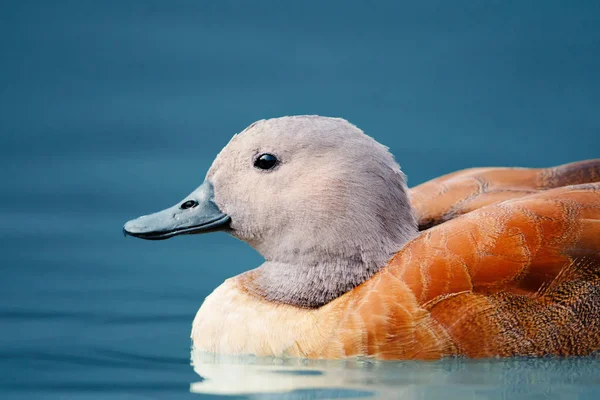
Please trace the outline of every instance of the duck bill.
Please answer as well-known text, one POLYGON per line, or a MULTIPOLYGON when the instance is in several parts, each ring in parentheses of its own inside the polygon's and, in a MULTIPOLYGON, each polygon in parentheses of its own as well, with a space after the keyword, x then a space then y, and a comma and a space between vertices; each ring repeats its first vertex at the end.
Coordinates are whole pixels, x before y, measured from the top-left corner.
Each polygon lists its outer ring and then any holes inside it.
POLYGON ((229 216, 221 211, 214 201, 214 194, 212 185, 209 181, 205 182, 178 204, 159 212, 137 218, 126 223, 123 228, 123 234, 149 240, 162 240, 179 235, 204 233, 228 229, 230 220, 229 216))

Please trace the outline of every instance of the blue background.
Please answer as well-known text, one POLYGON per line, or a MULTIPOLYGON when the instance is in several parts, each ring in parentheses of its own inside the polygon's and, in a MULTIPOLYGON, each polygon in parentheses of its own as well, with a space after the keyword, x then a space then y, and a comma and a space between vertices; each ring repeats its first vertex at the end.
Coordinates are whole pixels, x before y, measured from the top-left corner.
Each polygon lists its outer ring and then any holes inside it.
POLYGON ((0 397, 30 398, 187 397, 189 383, 199 379, 189 366, 190 324, 204 297, 226 278, 258 265, 262 260, 250 247, 223 234, 183 237, 158 243, 122 238, 121 227, 126 220, 174 204, 200 184, 215 155, 233 135, 257 119, 296 114, 315 114, 344 117, 390 147, 413 185, 457 169, 483 165, 547 166, 600 156, 600 1, 424 1, 420 2, 368 1, 16 1, 0 1, 0 393, 0 397))

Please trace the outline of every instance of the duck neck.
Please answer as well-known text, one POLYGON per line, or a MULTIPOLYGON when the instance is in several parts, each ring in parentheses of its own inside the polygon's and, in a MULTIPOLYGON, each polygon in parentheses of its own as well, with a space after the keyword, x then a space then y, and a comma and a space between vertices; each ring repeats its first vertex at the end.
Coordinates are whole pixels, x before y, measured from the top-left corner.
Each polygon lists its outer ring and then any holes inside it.
POLYGON ((333 257, 330 252, 321 255, 320 261, 313 257, 296 262, 286 261, 267 261, 257 268, 242 275, 242 282, 249 293, 268 301, 304 308, 317 308, 326 304, 358 286, 369 279, 388 263, 394 254, 400 250, 406 242, 416 235, 416 229, 414 235, 399 243, 390 243, 389 247, 378 250, 375 254, 364 250, 360 253, 342 257, 333 257))
POLYGON ((243 281, 249 292, 269 301, 307 308, 319 308, 366 281, 384 267, 393 256, 418 234, 416 218, 409 199, 405 178, 397 166, 381 170, 382 176, 371 177, 368 192, 361 188, 346 193, 345 200, 338 210, 328 206, 326 214, 319 214, 317 210, 305 209, 304 214, 311 217, 296 220, 286 225, 278 226, 273 232, 247 240, 267 260, 262 266, 243 275, 243 281))

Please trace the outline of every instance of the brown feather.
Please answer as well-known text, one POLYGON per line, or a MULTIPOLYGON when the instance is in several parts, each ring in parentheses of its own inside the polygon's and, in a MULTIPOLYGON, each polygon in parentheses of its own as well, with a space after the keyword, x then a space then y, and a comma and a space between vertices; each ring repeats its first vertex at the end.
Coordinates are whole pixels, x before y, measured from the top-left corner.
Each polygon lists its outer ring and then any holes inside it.
POLYGON ((506 200, 521 197, 543 190, 572 185, 596 182, 600 182, 600 159, 595 159, 571 163, 556 167, 541 169, 509 168, 475 168, 463 170, 448 174, 424 183, 411 189, 410 196, 421 230, 426 229, 486 205, 494 204, 506 200))

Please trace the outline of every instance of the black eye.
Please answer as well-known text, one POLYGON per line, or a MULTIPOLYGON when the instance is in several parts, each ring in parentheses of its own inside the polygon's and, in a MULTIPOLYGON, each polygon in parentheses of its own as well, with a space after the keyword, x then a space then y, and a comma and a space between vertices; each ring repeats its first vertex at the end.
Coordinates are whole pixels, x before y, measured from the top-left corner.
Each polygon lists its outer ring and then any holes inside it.
POLYGON ((180 208, 184 210, 187 209, 195 207, 198 205, 198 202, 194 200, 189 200, 181 204, 180 208))
POLYGON ((277 164, 278 160, 274 155, 267 153, 261 155, 255 160, 254 165, 257 168, 265 170, 268 170, 272 168, 277 164))

